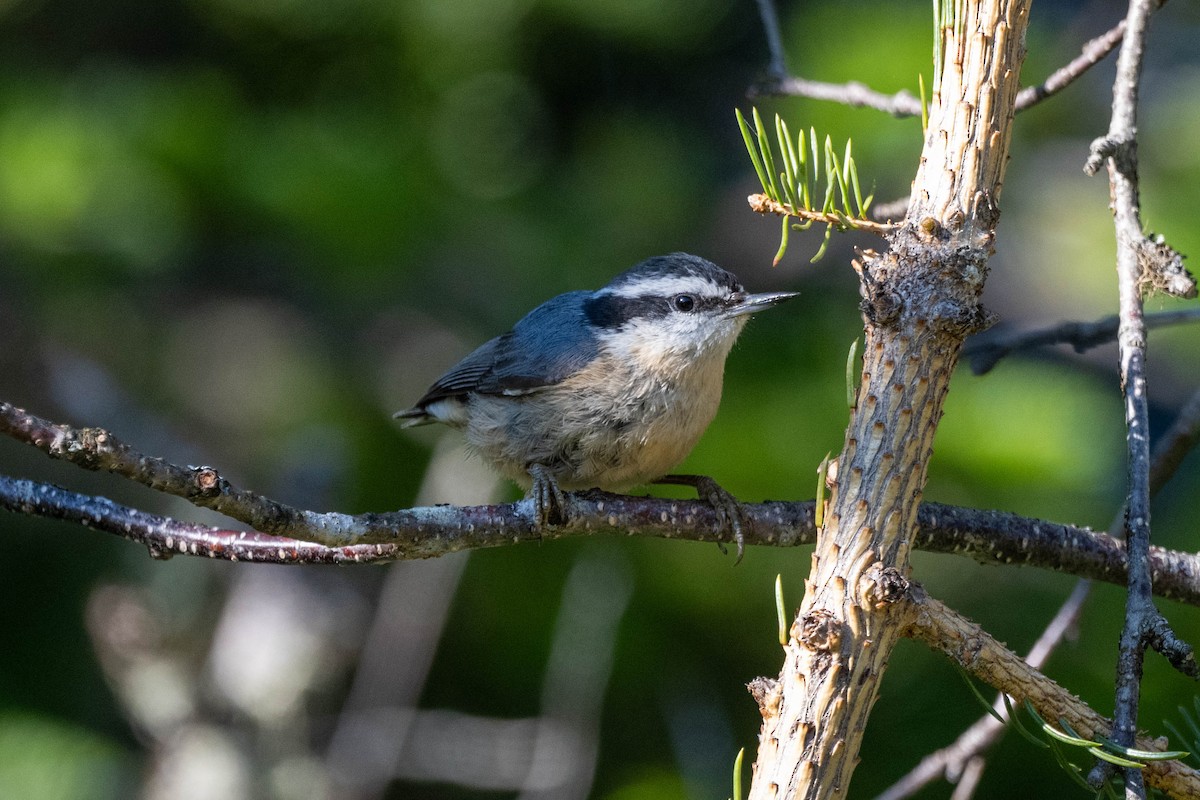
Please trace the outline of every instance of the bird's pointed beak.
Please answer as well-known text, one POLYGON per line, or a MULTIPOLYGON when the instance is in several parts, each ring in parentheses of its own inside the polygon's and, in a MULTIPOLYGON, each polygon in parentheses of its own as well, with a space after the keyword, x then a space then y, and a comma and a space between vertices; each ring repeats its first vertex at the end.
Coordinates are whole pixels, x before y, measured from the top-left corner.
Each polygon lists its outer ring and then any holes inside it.
POLYGON ((727 309, 726 315, 730 317, 737 317, 752 314, 778 304, 799 295, 799 292, 776 292, 744 295, 740 300, 727 309))

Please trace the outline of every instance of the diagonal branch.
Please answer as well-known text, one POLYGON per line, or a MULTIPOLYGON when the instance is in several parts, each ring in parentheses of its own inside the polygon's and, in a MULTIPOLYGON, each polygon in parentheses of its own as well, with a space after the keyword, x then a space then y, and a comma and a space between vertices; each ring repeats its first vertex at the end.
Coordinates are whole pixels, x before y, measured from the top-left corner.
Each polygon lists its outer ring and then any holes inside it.
MULTIPOLYGON (((996 717, 1005 718, 1007 709, 1001 696, 992 707, 996 715, 985 714, 967 729, 951 744, 928 755, 909 772, 875 800, 901 800, 914 794, 928 784, 942 777, 954 782, 973 763, 980 772, 984 762, 982 755, 1001 738, 1006 726, 996 717)), ((1150 472, 1151 491, 1156 494, 1176 472, 1183 459, 1200 438, 1200 390, 1183 407, 1155 450, 1150 472)), ((1091 581, 1083 579, 1078 581, 1072 592, 1043 632, 1025 659, 1030 666, 1040 669, 1048 657, 1078 620, 1083 605, 1090 593, 1091 581)), ((1123 528, 1124 514, 1118 513, 1110 526, 1110 532, 1117 533, 1123 528)))
MULTIPOLYGON (((1048 720, 1064 720, 1084 737, 1093 738, 1098 734, 1107 736, 1113 729, 1112 723, 1095 712, 1082 701, 1010 651, 977 625, 924 593, 919 586, 910 587, 904 602, 909 621, 908 634, 941 651, 976 677, 1019 701, 1028 699, 1042 717, 1048 720)), ((1179 761, 1152 761, 1145 769, 1146 783, 1175 797, 1200 798, 1200 774, 1179 761)), ((1135 736, 1127 745, 1138 749, 1162 751, 1161 743, 1135 736)))
POLYGON ((774 0, 757 0, 760 17, 764 26, 764 31, 770 55, 770 61, 768 67, 768 73, 772 79, 776 80, 786 78, 788 71, 786 61, 786 55, 782 40, 781 28, 774 0))
POLYGON ((1107 56, 1123 40, 1126 24, 1125 20, 1121 20, 1118 24, 1106 32, 1086 42, 1081 49, 1080 55, 1050 75, 1041 84, 1024 88, 1018 93, 1015 105, 1018 113, 1056 94, 1068 86, 1107 56))
MULTIPOLYGON (((981 755, 1000 739, 1007 726, 992 714, 985 714, 959 735, 953 743, 926 756, 907 774, 878 796, 874 800, 901 800, 912 796, 928 784, 941 778, 955 782, 964 774, 969 764, 976 763, 982 767, 983 760, 981 755)), ((1040 670, 1067 631, 1076 625, 1084 603, 1089 594, 1091 582, 1085 579, 1079 581, 1072 592, 1030 650, 1024 660, 1031 668, 1040 670)), ((1008 711, 1002 697, 998 698, 993 707, 994 713, 1004 719, 1008 711)))

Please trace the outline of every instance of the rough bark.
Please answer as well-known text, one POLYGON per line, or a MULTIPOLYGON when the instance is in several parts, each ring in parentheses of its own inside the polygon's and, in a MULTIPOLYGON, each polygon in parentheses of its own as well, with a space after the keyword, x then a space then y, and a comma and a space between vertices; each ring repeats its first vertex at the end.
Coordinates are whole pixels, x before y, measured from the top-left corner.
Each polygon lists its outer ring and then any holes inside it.
POLYGON ((903 617, 895 603, 902 597, 933 438, 963 339, 989 323, 979 301, 992 245, 1024 45, 1029 3, 1022 0, 986 0, 961 4, 961 25, 947 29, 943 67, 931 111, 922 158, 904 225, 890 237, 886 254, 864 253, 856 266, 861 279, 866 340, 861 386, 839 460, 824 530, 820 532, 803 603, 792 629, 780 680, 757 682, 756 692, 764 718, 750 798, 825 798, 845 795, 857 760, 863 731, 891 650, 903 631, 903 617))

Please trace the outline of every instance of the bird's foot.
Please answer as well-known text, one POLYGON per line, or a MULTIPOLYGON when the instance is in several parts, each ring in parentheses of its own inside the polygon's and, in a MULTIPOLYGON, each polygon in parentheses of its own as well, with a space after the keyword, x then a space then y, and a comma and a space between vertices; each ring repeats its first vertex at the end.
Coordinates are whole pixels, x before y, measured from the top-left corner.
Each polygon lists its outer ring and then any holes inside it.
POLYGON ((539 526, 552 526, 565 524, 567 520, 567 502, 565 494, 561 489, 552 473, 544 465, 532 464, 527 468, 533 481, 529 496, 533 499, 539 526))
MULTIPOLYGON (((745 551, 744 520, 742 509, 736 498, 713 479, 702 475, 669 475, 654 481, 659 484, 685 485, 695 488, 699 497, 710 504, 717 512, 724 526, 729 530, 737 548, 735 566, 741 562, 745 551)), ((717 542, 723 554, 728 552, 723 543, 717 542)))

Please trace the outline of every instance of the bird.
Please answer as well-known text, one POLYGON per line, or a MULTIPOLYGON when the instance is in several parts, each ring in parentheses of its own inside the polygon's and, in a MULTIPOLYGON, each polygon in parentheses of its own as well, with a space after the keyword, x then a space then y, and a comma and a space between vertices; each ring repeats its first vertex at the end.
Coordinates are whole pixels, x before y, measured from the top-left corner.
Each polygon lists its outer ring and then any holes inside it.
POLYGON ((688 484, 716 508, 734 534, 739 561, 744 550, 740 510, 732 496, 708 476, 670 474, 689 454, 718 411, 726 359, 750 315, 794 297, 794 292, 749 294, 733 274, 696 255, 673 253, 643 260, 596 291, 578 290, 559 295, 534 308, 507 332, 486 342, 442 375, 412 407, 394 414, 403 428, 438 423, 464 431, 468 448, 506 477, 528 490, 541 525, 562 524, 566 519, 565 491, 597 488, 615 493, 651 483, 688 484))

